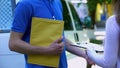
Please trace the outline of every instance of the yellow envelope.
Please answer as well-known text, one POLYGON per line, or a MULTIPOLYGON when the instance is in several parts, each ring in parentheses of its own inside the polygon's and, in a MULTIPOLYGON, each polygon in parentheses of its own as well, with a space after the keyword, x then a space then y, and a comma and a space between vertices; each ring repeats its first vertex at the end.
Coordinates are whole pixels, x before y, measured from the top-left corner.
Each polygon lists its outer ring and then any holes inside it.
MULTIPOLYGON (((64 24, 64 22, 63 21, 55 20, 41 18, 33 17, 32 20, 31 34, 30 39, 30 43, 31 45, 40 46, 48 46, 57 39, 61 37, 62 35, 64 24)), ((36 64, 41 65, 47 66, 58 67, 59 65, 59 61, 60 57, 58 54, 57 56, 53 55, 48 55, 50 56, 46 55, 28 55, 28 63, 36 64)))

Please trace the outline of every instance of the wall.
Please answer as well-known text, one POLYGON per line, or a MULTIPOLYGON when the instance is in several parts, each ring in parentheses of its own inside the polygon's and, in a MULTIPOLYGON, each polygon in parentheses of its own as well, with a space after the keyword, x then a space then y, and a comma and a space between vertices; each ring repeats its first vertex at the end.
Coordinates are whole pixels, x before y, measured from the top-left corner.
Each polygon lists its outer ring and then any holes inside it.
POLYGON ((8 43, 10 34, 8 33, 0 33, 0 68, 25 68, 25 64, 24 55, 19 53, 14 52, 9 50, 8 43))

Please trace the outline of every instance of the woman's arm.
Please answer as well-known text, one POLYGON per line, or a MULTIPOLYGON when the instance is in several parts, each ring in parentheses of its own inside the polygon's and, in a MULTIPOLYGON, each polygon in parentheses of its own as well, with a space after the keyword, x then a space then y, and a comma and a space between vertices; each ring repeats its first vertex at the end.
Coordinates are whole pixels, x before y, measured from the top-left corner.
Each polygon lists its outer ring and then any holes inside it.
POLYGON ((97 54, 93 51, 91 50, 92 51, 88 50, 88 55, 91 60, 100 66, 101 66, 105 68, 114 68, 117 62, 118 55, 119 41, 119 27, 116 22, 115 16, 113 16, 109 18, 106 23, 106 33, 105 37, 104 50, 104 54, 101 56, 97 54))

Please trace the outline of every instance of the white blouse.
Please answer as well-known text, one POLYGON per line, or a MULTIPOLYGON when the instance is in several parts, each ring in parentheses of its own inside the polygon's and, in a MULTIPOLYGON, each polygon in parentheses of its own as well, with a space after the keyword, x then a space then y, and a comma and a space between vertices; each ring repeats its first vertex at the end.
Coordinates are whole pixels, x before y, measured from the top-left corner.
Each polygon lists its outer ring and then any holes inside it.
POLYGON ((119 41, 120 37, 119 39, 120 31, 120 30, 115 18, 115 15, 114 15, 110 17, 109 17, 107 21, 106 22, 106 30, 105 28, 106 32, 104 42, 104 54, 101 55, 96 53, 93 49, 89 48, 87 50, 88 57, 98 65, 104 68, 120 68, 120 58, 119 53, 120 55, 119 43, 120 39, 119 41))

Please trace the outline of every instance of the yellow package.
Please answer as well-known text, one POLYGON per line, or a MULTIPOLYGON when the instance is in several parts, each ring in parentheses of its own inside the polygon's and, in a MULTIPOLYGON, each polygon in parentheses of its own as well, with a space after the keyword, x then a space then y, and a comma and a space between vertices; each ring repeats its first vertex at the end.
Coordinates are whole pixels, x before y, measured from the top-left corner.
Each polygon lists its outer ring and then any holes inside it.
MULTIPOLYGON (((48 46, 56 40, 62 36, 63 29, 64 25, 64 22, 63 21, 55 20, 41 18, 33 17, 32 20, 31 34, 30 39, 30 43, 31 45, 40 46, 48 46)), ((57 67, 59 66, 59 62, 60 56, 58 55, 54 56, 56 55, 52 56, 52 55, 47 56, 49 55, 28 55, 28 63, 41 65, 46 66, 57 67)))

